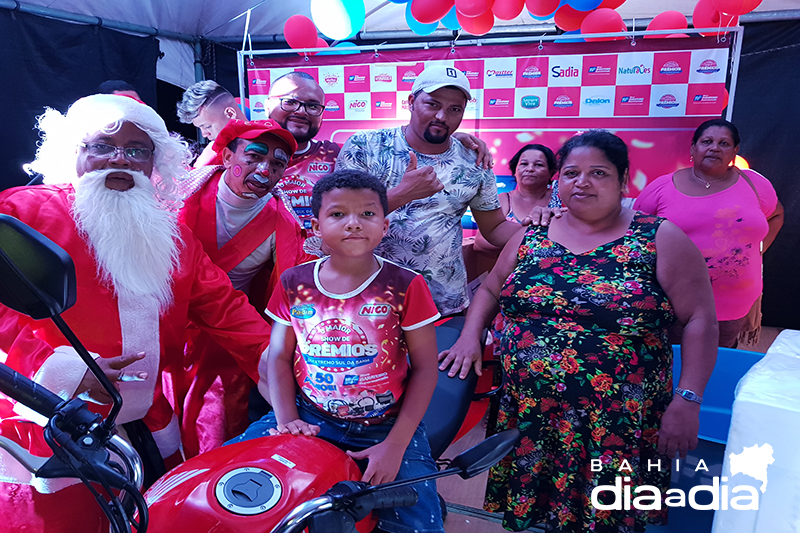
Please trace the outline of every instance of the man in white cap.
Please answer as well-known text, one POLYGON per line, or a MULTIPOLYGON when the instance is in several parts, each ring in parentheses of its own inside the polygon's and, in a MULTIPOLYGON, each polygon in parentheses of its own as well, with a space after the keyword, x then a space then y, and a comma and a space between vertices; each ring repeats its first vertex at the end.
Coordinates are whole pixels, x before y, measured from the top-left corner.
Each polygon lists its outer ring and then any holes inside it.
MULTIPOLYGON (((226 273, 213 264, 191 231, 177 221, 174 206, 175 177, 182 177, 189 153, 184 142, 170 136, 162 119, 150 107, 126 96, 101 94, 79 99, 64 116, 51 108, 38 120, 43 139, 32 168, 45 176, 46 185, 11 189, 0 193, 0 212, 16 217, 54 241, 72 257, 76 269, 77 302, 62 316, 121 392, 124 402, 118 421, 148 428, 159 454, 153 460, 170 467, 181 461, 179 422, 162 391, 162 370, 182 365, 187 325, 192 321, 231 351, 238 361, 256 380, 259 360, 268 345, 270 329, 239 291, 233 289, 226 273)), ((0 513, 3 531, 94 532, 109 528, 90 492, 75 479, 43 480, 32 476, 0 450, 0 513)), ((33 320, 0 305, 0 350, 8 365, 65 398, 78 396, 102 405, 109 398, 53 323, 33 320)), ((52 455, 31 412, 6 399, 0 401, 0 434, 19 443, 35 455, 46 457, 52 455)), ((109 406, 96 406, 103 413, 109 406)))
POLYGON ((464 146, 453 134, 459 126, 471 95, 468 79, 459 69, 448 66, 432 66, 425 69, 416 79, 409 97, 410 121, 406 126, 355 133, 343 146, 337 161, 337 168, 352 168, 364 170, 382 179, 388 189, 390 229, 375 253, 422 274, 428 283, 435 302, 442 316, 459 314, 468 306, 467 275, 463 259, 461 218, 469 206, 481 232, 491 244, 501 247, 521 226, 506 220, 501 211, 493 171, 476 166, 476 154, 464 146))

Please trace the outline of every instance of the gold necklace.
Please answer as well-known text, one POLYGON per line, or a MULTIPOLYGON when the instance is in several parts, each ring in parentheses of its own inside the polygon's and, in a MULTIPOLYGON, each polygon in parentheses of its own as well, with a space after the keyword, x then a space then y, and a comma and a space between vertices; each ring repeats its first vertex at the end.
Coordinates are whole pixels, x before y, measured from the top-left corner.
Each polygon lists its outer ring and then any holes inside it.
POLYGON ((691 173, 693 177, 704 185, 706 189, 710 188, 712 183, 715 183, 724 180, 727 176, 728 171, 720 178, 714 179, 709 181, 698 176, 695 172, 694 167, 691 168, 691 173))

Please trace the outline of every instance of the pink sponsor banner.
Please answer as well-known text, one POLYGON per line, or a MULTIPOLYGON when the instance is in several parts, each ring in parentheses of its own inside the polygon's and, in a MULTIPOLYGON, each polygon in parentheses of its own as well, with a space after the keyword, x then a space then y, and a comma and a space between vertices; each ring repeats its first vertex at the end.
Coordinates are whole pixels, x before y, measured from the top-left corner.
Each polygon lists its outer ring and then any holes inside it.
POLYGON ((721 83, 713 84, 689 84, 688 89, 688 94, 686 106, 686 115, 693 115, 704 116, 713 115, 719 115, 723 108, 725 102, 726 92, 725 85, 721 83))
POLYGON ((580 100, 581 92, 580 87, 550 87, 548 90, 548 96, 547 109, 546 113, 548 117, 578 117, 580 113, 580 100))
POLYGON ((455 61, 454 66, 463 72, 469 81, 471 89, 482 89, 484 86, 484 60, 471 60, 469 61, 455 61))
POLYGON ((271 84, 270 79, 270 71, 267 69, 248 69, 248 86, 250 95, 269 95, 269 88, 271 84))
POLYGON ((403 65, 397 66, 397 90, 403 92, 410 92, 417 77, 424 69, 424 62, 419 62, 412 65, 403 65))
POLYGON ((650 100, 651 86, 620 86, 616 87, 616 91, 614 107, 614 116, 648 116, 650 108, 650 100))
POLYGON ((371 117, 374 119, 392 119, 396 118, 396 114, 397 101, 396 92, 373 92, 371 95, 371 117))
POLYGON ((344 83, 346 93, 357 92, 370 92, 370 73, 368 65, 357 65, 355 66, 345 66, 344 71, 344 83))
POLYGON ((325 119, 330 120, 345 119, 345 107, 344 94, 326 94, 325 99, 325 108, 324 115, 325 119))
POLYGON ((485 89, 483 92, 483 115, 486 117, 501 118, 509 118, 514 116, 514 111, 515 89, 509 89, 499 88, 497 89, 485 89))
POLYGON ((653 71, 653 84, 667 84, 688 83, 689 79, 691 58, 691 52, 685 51, 683 52, 663 52, 654 54, 653 71))
POLYGON ((516 83, 517 87, 546 87, 548 82, 548 70, 549 58, 545 56, 537 56, 539 57, 517 58, 516 77, 516 83))
POLYGON ((581 86, 599 86, 616 85, 616 80, 617 62, 618 56, 615 54, 599 55, 584 56, 583 60, 582 79, 581 86))

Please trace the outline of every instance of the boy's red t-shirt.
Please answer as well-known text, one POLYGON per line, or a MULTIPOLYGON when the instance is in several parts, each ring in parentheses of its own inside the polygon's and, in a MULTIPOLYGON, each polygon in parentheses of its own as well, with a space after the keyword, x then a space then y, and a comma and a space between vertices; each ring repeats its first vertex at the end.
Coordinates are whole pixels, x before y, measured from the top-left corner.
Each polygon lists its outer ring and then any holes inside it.
POLYGON ((440 317, 423 276, 376 256, 380 266, 379 270, 354 291, 346 294, 335 294, 325 290, 319 282, 319 269, 325 258, 292 268, 283 273, 280 284, 273 294, 266 312, 276 321, 292 327, 298 340, 294 361, 294 374, 302 395, 324 412, 342 419, 360 419, 397 415, 399 402, 405 389, 408 371, 408 352, 403 333, 432 323, 440 317))

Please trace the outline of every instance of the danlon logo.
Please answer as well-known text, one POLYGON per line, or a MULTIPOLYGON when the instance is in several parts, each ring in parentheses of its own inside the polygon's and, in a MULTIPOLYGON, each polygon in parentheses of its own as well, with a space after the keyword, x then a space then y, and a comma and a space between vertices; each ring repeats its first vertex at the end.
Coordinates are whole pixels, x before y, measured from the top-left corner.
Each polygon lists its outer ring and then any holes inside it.
POLYGON ((393 81, 393 79, 391 75, 387 73, 381 73, 374 76, 374 81, 376 82, 380 82, 389 83, 393 81))
POLYGON ((588 106, 593 107, 610 104, 612 101, 608 98, 594 96, 592 97, 588 97, 584 99, 584 105, 588 106))
POLYGON ((262 102, 257 102, 254 104, 253 111, 255 113, 263 113, 265 112, 264 105, 262 102))
POLYGON ((501 107, 508 107, 509 103, 510 103, 509 100, 496 98, 493 98, 489 100, 489 104, 490 106, 501 107))
POLYGON ((554 100, 553 106, 559 108, 566 108, 571 107, 574 105, 570 97, 566 95, 560 95, 554 100))
MULTIPOLYGON (((767 487, 767 475, 768 467, 775 462, 772 445, 764 444, 744 448, 740 454, 728 453, 731 475, 744 474, 762 483, 759 488, 748 485, 738 485, 731 488, 727 485, 728 477, 713 476, 711 485, 696 485, 688 491, 688 506, 696 510, 718 510, 722 509, 751 510, 759 510, 759 492, 764 493, 767 487), (699 503, 697 495, 702 492, 710 493, 711 503, 699 503)), ((663 498, 659 488, 651 485, 642 485, 632 488, 630 484, 633 469, 627 460, 622 460, 618 470, 614 485, 600 485, 593 488, 591 494, 591 504, 597 510, 620 510, 624 509, 649 510, 662 510, 662 503, 669 507, 687 507, 687 494, 681 489, 673 488, 666 491, 663 498), (600 501, 600 493, 604 493, 603 502, 600 501)), ((648 459, 646 468, 648 472, 655 470, 661 472, 661 460, 648 459)), ((590 468, 592 472, 603 472, 603 459, 592 459, 590 468)), ((695 472, 710 470, 701 458, 695 467, 695 472)), ((675 471, 680 471, 680 460, 677 458, 675 471)))
POLYGON ((594 75, 605 75, 610 74, 611 70, 611 68, 609 67, 597 66, 592 66, 588 68, 588 73, 594 75))
POLYGON ((339 75, 334 73, 329 73, 324 76, 324 82, 329 86, 333 86, 337 84, 339 80, 339 75))
POLYGON ((491 69, 486 71, 487 77, 508 78, 513 77, 513 70, 495 70, 491 69))
POLYGON ((679 74, 683 72, 680 66, 677 61, 670 60, 663 64, 660 70, 661 74, 670 75, 679 74))
POLYGON ((299 305, 293 306, 290 309, 290 315, 295 318, 303 320, 313 317, 315 314, 315 310, 313 304, 303 304, 299 305))
POLYGON ((336 111, 340 110, 340 107, 338 103, 334 100, 329 100, 325 105, 325 110, 328 111, 336 111))
POLYGON ((637 65, 639 66, 625 67, 618 67, 618 73, 622 75, 636 75, 647 74, 651 73, 651 69, 644 65, 637 65))
POLYGON ((556 65, 551 68, 551 73, 553 78, 557 78, 566 77, 568 78, 573 77, 580 77, 580 71, 576 67, 570 66, 565 69, 560 66, 556 65))
POLYGON ((535 109, 540 107, 540 98, 535 95, 529 95, 521 98, 520 104, 522 108, 529 109, 535 109))
POLYGON ((350 75, 349 77, 349 81, 354 82, 360 83, 366 81, 366 77, 361 75, 350 75))
POLYGON ((417 73, 411 70, 407 70, 402 76, 402 82, 407 83, 411 83, 415 82, 416 78, 419 77, 417 73))
POLYGON ((696 72, 704 74, 711 74, 721 71, 717 64, 713 59, 708 59, 703 61, 702 61, 699 67, 696 72))
POLYGON ((698 94, 693 97, 693 101, 698 103, 705 104, 715 104, 719 98, 715 95, 698 94))
POLYGON ((352 100, 349 105, 349 109, 365 109, 367 105, 367 102, 363 100, 352 100))
POLYGON ((359 316, 384 316, 388 315, 391 309, 389 305, 385 304, 364 304, 361 308, 359 312, 359 316))
POLYGON ((321 162, 317 161, 319 162, 314 162, 308 165, 307 170, 312 173, 325 174, 329 173, 333 171, 333 164, 326 162, 321 162))
POLYGON ((529 66, 523 71, 522 76, 525 79, 536 79, 541 77, 542 73, 538 67, 534 65, 529 66))
POLYGON ((671 94, 666 94, 661 97, 659 101, 656 105, 658 107, 667 109, 676 107, 680 105, 675 96, 671 94))
POLYGON ((644 102, 644 98, 642 97, 630 96, 623 96, 620 101, 623 104, 632 105, 636 105, 643 104, 644 102))
POLYGON ((392 109, 393 107, 393 103, 388 101, 377 101, 375 102, 375 106, 376 108, 385 109, 392 109))

